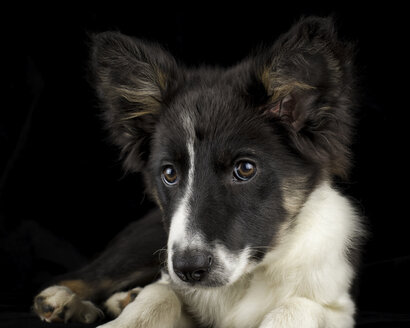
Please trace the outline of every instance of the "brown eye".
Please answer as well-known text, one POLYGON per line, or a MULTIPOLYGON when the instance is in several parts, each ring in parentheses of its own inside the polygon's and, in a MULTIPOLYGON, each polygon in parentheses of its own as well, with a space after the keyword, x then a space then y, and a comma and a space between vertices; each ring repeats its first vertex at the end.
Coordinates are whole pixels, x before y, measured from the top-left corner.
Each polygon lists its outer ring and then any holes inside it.
POLYGON ((174 167, 170 165, 168 165, 164 167, 162 173, 162 179, 165 184, 171 186, 175 185, 178 181, 178 178, 177 173, 174 167))
POLYGON ((242 181, 246 181, 252 178, 256 173, 256 168, 255 164, 249 161, 240 161, 235 165, 234 170, 234 178, 237 180, 242 181))

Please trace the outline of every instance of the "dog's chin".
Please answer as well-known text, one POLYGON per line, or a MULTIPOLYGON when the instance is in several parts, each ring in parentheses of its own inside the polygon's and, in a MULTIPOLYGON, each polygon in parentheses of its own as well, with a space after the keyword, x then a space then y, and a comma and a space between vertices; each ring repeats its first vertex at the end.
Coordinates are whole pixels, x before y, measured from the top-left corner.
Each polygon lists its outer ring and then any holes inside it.
POLYGON ((173 286, 179 289, 206 289, 222 287, 230 284, 229 278, 219 274, 211 275, 202 280, 198 281, 184 281, 179 278, 173 271, 169 271, 170 280, 173 286))
POLYGON ((221 281, 215 280, 204 281, 192 283, 190 282, 186 282, 174 280, 172 280, 174 285, 178 287, 180 289, 190 289, 194 290, 203 289, 209 289, 220 288, 228 285, 228 283, 225 283, 221 281))

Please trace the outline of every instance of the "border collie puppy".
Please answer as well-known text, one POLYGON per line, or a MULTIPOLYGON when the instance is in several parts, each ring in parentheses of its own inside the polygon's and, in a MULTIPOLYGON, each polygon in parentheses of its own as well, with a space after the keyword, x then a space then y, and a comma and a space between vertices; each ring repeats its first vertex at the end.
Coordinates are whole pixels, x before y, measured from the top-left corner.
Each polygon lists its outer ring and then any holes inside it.
POLYGON ((131 225, 117 237, 102 255, 85 268, 55 280, 34 299, 34 311, 47 322, 63 321, 93 322, 103 315, 99 306, 116 319, 100 327, 109 328, 171 328, 212 327, 221 328, 322 327, 331 328, 354 327, 355 306, 351 294, 360 241, 364 233, 360 219, 352 203, 337 190, 333 180, 346 178, 349 169, 355 97, 351 44, 338 40, 332 19, 309 17, 301 20, 271 46, 254 53, 235 66, 226 69, 205 67, 190 69, 178 64, 172 56, 157 45, 112 32, 93 35, 91 63, 94 83, 104 111, 103 116, 115 144, 119 145, 126 170, 143 173, 147 191, 158 206, 158 210, 131 225))

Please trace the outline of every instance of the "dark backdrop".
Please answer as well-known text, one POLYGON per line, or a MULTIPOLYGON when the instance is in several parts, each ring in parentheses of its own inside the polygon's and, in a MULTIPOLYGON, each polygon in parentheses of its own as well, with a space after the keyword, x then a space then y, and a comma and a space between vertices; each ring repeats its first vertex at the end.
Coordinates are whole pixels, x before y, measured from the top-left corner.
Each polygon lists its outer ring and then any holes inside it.
POLYGON ((206 64, 227 66, 237 62, 256 46, 272 42, 302 15, 334 15, 339 27, 340 35, 357 43, 357 60, 362 100, 358 113, 359 123, 354 145, 355 167, 348 182, 340 186, 347 194, 356 199, 359 207, 367 218, 371 233, 365 249, 359 298, 359 321, 363 327, 385 327, 406 326, 409 322, 409 289, 410 257, 407 226, 408 168, 407 122, 408 100, 407 62, 408 52, 406 48, 408 23, 403 14, 404 9, 383 2, 369 6, 288 3, 242 4, 223 8, 210 4, 197 4, 190 8, 180 5, 122 6, 106 3, 93 8, 69 5, 2 8, 3 19, 8 20, 2 32, 0 131, 0 308, 0 325, 33 326, 37 321, 27 316, 33 295, 42 284, 53 276, 77 268, 104 248, 107 242, 129 222, 143 215, 153 205, 146 199, 139 175, 123 175, 117 150, 107 142, 92 89, 87 83, 88 33, 116 29, 127 34, 160 42, 181 61, 191 65, 206 64))

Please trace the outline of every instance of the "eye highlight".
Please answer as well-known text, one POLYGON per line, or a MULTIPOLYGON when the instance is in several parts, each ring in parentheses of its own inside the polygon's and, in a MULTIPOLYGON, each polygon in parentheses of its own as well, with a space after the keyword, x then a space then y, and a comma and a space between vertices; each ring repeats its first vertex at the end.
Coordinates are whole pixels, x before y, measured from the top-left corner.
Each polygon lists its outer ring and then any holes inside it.
POLYGON ((234 171, 233 174, 235 179, 240 182, 243 181, 247 181, 254 177, 256 173, 256 165, 250 161, 244 160, 236 163, 234 167, 234 171))
POLYGON ((164 167, 162 171, 162 180, 166 185, 171 186, 175 185, 178 181, 178 177, 176 169, 171 165, 168 165, 164 167))

